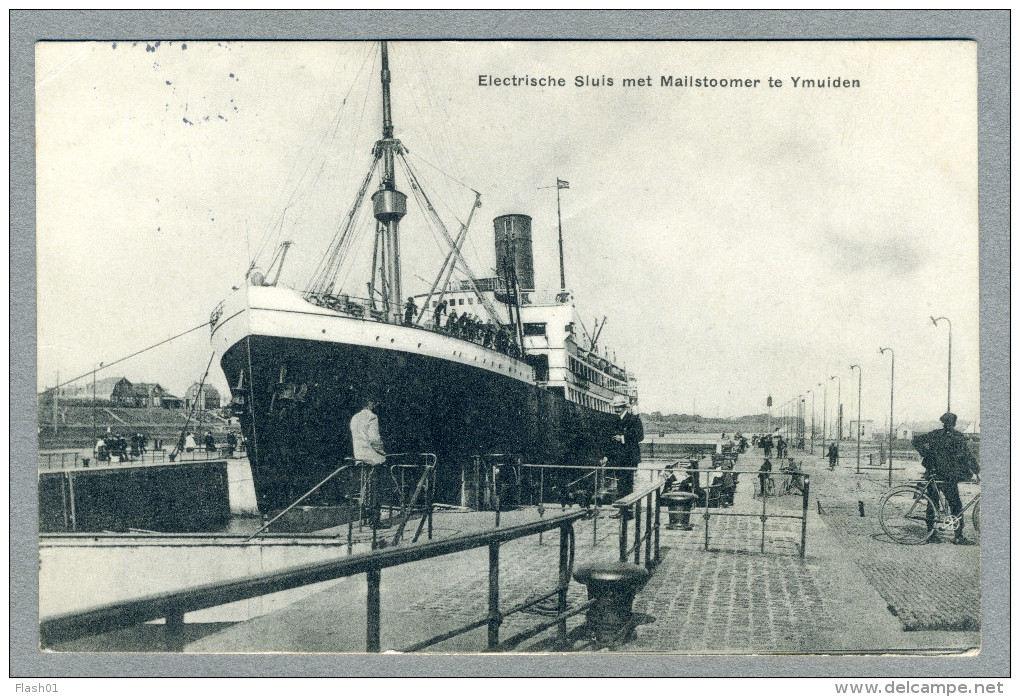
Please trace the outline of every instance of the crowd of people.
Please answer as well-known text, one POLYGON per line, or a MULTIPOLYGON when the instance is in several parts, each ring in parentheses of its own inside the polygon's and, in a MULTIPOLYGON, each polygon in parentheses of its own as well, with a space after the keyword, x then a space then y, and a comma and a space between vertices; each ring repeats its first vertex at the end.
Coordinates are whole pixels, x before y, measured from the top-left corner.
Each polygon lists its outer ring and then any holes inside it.
MULTIPOLYGON (((448 309, 447 301, 443 300, 433 309, 433 326, 440 331, 491 348, 518 359, 522 354, 520 347, 513 334, 506 326, 494 323, 491 319, 484 322, 470 313, 464 312, 459 315, 455 309, 448 309)), ((417 309, 410 297, 405 310, 405 323, 410 325, 410 321, 417 309)))
MULTIPOLYGON (((123 462, 135 460, 142 457, 148 452, 160 452, 164 450, 164 439, 158 436, 151 438, 151 449, 149 436, 140 432, 133 433, 128 437, 117 433, 111 428, 107 428, 107 432, 98 438, 93 450, 95 461, 102 462, 118 461, 123 462)), ((193 432, 185 431, 178 437, 177 452, 191 453, 203 449, 207 452, 216 452, 218 446, 214 435, 210 430, 206 430, 200 447, 193 432)), ((244 437, 229 431, 225 439, 226 446, 229 456, 233 457, 236 450, 244 447, 244 437)))
POLYGON ((120 461, 135 459, 144 455, 148 448, 148 437, 141 433, 134 433, 128 438, 115 433, 112 429, 108 429, 106 433, 98 439, 94 447, 94 455, 97 462, 109 462, 115 457, 120 461))

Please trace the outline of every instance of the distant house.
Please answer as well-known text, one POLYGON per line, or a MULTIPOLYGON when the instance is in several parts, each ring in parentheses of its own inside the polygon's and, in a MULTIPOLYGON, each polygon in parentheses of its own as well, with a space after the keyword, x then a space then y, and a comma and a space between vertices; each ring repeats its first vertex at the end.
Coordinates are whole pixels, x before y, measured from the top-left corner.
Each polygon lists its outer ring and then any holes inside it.
POLYGON ((124 406, 128 406, 142 408, 154 408, 161 407, 163 396, 167 394, 166 390, 157 383, 136 383, 131 386, 130 391, 125 395, 124 406))
POLYGON ((161 406, 165 409, 178 409, 183 408, 184 404, 182 399, 166 392, 161 398, 161 406))
MULTIPOLYGON (((96 380, 94 384, 91 379, 83 379, 70 385, 60 387, 57 397, 61 403, 91 404, 94 400, 96 404, 103 405, 115 404, 115 397, 123 394, 125 390, 130 388, 131 383, 124 377, 109 377, 96 380)), ((49 388, 39 395, 39 403, 51 403, 54 397, 54 388, 49 388)))
POLYGON ((211 385, 195 383, 186 390, 184 398, 184 404, 186 408, 190 408, 194 405, 196 409, 203 410, 210 410, 219 409, 221 405, 221 398, 217 389, 211 385))

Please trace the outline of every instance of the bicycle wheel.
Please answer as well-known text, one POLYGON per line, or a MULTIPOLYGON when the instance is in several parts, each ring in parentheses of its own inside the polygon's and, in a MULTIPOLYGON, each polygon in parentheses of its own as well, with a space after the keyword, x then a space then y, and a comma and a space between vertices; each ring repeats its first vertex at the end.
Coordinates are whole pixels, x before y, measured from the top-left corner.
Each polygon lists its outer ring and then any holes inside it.
POLYGON ((980 500, 975 502, 972 514, 972 521, 975 532, 980 532, 980 500))
POLYGON ((894 488, 884 496, 880 504, 880 523, 887 535, 896 542, 902 544, 923 544, 933 535, 934 529, 927 528, 926 513, 930 505, 933 510, 938 510, 930 498, 920 489, 910 486, 894 488))

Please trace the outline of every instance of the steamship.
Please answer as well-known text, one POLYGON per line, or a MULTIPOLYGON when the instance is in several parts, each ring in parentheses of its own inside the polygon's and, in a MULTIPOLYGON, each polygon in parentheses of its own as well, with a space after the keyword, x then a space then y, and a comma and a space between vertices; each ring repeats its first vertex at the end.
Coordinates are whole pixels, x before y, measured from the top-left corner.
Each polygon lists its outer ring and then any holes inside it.
MULTIPOLYGON (((401 228, 408 197, 397 188, 398 164, 417 200, 425 200, 426 217, 432 207, 400 141, 395 138, 390 105, 390 76, 387 44, 381 43, 382 138, 375 143, 372 163, 349 213, 309 284, 301 290, 276 283, 288 248, 285 242, 265 273, 250 270, 246 281, 213 310, 212 343, 231 391, 231 404, 245 434, 258 504, 263 514, 283 509, 319 483, 353 453, 348 422, 367 396, 377 397, 381 435, 388 453, 433 453, 437 456, 436 501, 463 504, 462 475, 477 457, 493 453, 516 454, 525 462, 564 465, 595 465, 602 454, 613 428, 612 400, 621 396, 636 403, 633 378, 598 348, 598 331, 588 332, 575 311, 572 294, 563 284, 561 239, 560 248, 561 288, 548 291, 534 288, 531 217, 524 214, 501 215, 493 220, 496 276, 476 277, 461 251, 472 218, 481 201, 477 194, 467 222, 454 235, 433 215, 447 244, 446 258, 428 291, 413 295, 413 309, 402 294, 401 228), (373 256, 367 298, 344 292, 337 271, 356 231, 357 210, 370 204, 374 220, 373 256), (469 323, 451 319, 470 315, 469 323)), ((317 492, 321 504, 340 504, 352 493, 334 485, 317 492)), ((557 193, 568 184, 557 179, 557 193)))

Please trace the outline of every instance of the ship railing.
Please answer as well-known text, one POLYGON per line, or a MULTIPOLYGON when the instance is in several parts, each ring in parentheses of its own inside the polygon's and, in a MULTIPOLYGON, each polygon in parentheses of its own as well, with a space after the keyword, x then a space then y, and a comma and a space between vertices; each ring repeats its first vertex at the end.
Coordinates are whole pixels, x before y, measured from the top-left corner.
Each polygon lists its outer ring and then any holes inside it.
POLYGON ((403 311, 391 310, 388 314, 369 299, 354 297, 342 294, 336 295, 321 293, 305 293, 303 297, 315 304, 353 318, 406 326, 455 337, 497 351, 513 358, 522 359, 522 354, 515 342, 506 348, 499 347, 495 338, 481 328, 487 325, 479 324, 467 328, 455 327, 448 328, 437 324, 430 318, 419 324, 406 325, 403 321, 403 311))
POLYGON ((702 509, 700 514, 704 521, 704 550, 710 549, 710 525, 712 517, 736 517, 757 518, 761 521, 760 552, 765 553, 767 522, 771 519, 799 520, 800 533, 799 556, 804 559, 806 551, 807 517, 811 476, 798 470, 785 468, 766 472, 753 468, 735 468, 735 459, 726 457, 713 457, 711 467, 682 466, 682 462, 698 463, 698 458, 676 462, 663 467, 641 468, 641 472, 647 471, 652 479, 666 482, 666 491, 685 490, 696 495, 694 507, 702 509), (760 509, 753 512, 733 510, 733 495, 736 490, 737 476, 741 474, 755 476, 754 495, 762 500, 760 509), (801 500, 799 513, 791 512, 788 505, 778 506, 779 502, 788 494, 799 495, 801 500), (779 475, 778 485, 772 475, 779 475), (764 480, 766 487, 759 484, 764 480))
POLYGON ((419 651, 482 627, 488 627, 486 651, 507 651, 555 626, 559 640, 567 640, 567 619, 588 609, 592 600, 568 608, 567 597, 574 557, 574 523, 586 515, 586 511, 575 511, 551 518, 409 546, 395 547, 360 553, 342 558, 301 565, 235 580, 205 584, 133 600, 107 604, 85 610, 42 618, 40 622, 41 645, 47 648, 82 638, 136 626, 164 618, 164 640, 167 651, 182 651, 185 644, 184 618, 188 613, 323 582, 364 574, 367 588, 366 651, 381 652, 381 588, 382 570, 481 548, 488 547, 488 611, 485 617, 404 648, 402 652, 419 651), (503 544, 553 530, 559 530, 559 570, 557 584, 553 590, 539 593, 507 609, 500 608, 500 548, 503 544), (528 610, 555 598, 556 615, 501 641, 500 626, 508 616, 528 610))

